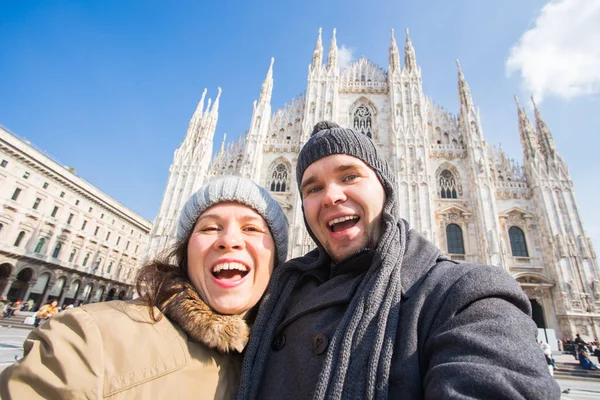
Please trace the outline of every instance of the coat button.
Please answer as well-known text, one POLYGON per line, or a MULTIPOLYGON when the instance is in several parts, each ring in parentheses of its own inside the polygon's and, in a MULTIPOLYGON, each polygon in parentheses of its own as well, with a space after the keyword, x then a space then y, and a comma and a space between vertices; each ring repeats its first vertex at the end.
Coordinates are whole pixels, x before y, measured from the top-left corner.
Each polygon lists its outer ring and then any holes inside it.
POLYGON ((284 334, 280 333, 281 334, 276 335, 272 343, 272 347, 275 351, 279 351, 280 350, 284 347, 286 342, 286 338, 284 334))
POLYGON ((325 352, 328 346, 329 341, 326 335, 322 333, 318 333, 318 334, 314 336, 312 343, 312 350, 315 355, 319 355, 325 352))

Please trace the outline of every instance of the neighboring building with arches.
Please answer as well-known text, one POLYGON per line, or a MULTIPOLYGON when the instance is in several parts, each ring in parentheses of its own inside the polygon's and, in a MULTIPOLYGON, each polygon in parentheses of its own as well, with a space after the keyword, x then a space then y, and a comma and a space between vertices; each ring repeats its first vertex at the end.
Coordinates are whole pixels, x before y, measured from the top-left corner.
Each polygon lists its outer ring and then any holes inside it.
POLYGON ((364 56, 342 67, 339 63, 335 30, 329 47, 324 49, 321 30, 312 55, 305 92, 277 110, 271 111, 274 67, 272 60, 255 102, 247 131, 231 142, 224 141, 218 153, 211 159, 206 149, 212 148, 218 108, 218 97, 212 108, 198 107, 186 136, 176 153, 161 208, 151 235, 152 250, 173 241, 174 225, 179 210, 177 193, 200 186, 217 175, 238 174, 252 179, 268 189, 283 207, 290 223, 289 257, 301 256, 315 247, 305 228, 295 174, 297 155, 310 136, 316 122, 327 119, 352 128, 371 138, 390 163, 396 177, 400 210, 412 227, 438 246, 449 258, 455 261, 499 265, 515 276, 532 301, 538 323, 556 330, 557 337, 573 337, 576 332, 591 340, 600 340, 600 273, 596 256, 577 209, 572 181, 566 164, 559 155, 549 130, 535 104, 532 120, 518 103, 516 110, 517 129, 509 135, 520 136, 523 149, 522 163, 515 162, 501 148, 490 146, 485 140, 476 105, 460 65, 457 70, 459 107, 452 113, 424 94, 421 72, 413 45, 407 31, 403 61, 393 32, 390 40, 388 65, 385 70, 364 56), (196 154, 196 161, 190 163, 187 156, 196 154))
POLYGON ((134 293, 134 274, 124 274, 138 268, 147 245, 147 237, 151 227, 151 223, 111 198, 76 175, 73 170, 60 165, 8 131, 0 128, 0 201, 3 205, 0 209, 0 296, 7 296, 9 300, 34 300, 37 306, 46 301, 56 298, 62 306, 76 302, 104 301, 109 298, 131 298, 134 293), (106 291, 100 292, 102 286, 106 291))

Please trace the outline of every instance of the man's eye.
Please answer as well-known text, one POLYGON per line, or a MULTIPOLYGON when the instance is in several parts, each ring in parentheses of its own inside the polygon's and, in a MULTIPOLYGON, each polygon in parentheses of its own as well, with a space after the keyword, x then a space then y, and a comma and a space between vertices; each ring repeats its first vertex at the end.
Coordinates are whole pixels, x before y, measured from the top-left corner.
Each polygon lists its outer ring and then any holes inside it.
POLYGON ((351 174, 347 176, 344 179, 345 182, 352 181, 358 178, 358 175, 356 174, 351 174))
POLYGON ((308 194, 317 193, 321 188, 317 186, 316 186, 309 188, 307 191, 308 194))

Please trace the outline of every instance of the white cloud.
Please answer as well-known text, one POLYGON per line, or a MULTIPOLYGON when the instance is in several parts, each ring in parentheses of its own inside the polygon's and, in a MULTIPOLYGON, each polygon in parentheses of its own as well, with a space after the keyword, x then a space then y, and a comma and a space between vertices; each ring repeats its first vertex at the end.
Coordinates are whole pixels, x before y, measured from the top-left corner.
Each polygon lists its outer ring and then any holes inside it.
POLYGON ((520 72, 524 92, 533 94, 538 102, 545 96, 553 96, 568 100, 575 97, 600 92, 600 0, 551 0, 541 11, 535 22, 535 26, 524 33, 518 42, 512 48, 506 63, 506 68, 508 75, 516 71, 520 72))
POLYGON ((353 55, 354 49, 346 47, 347 46, 343 45, 338 49, 338 60, 339 68, 342 69, 350 65, 353 59, 353 55))

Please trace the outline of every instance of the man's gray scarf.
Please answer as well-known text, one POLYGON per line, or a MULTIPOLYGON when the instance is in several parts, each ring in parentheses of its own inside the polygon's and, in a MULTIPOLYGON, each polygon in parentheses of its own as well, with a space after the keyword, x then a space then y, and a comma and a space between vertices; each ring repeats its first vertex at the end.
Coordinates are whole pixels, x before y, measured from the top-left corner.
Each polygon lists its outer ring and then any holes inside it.
MULTIPOLYGON (((415 282, 440 256, 439 250, 416 232, 408 230, 408 222, 384 212, 383 233, 376 248, 373 262, 360 284, 330 342, 326 360, 314 395, 315 399, 365 398, 370 399, 387 399, 391 361, 399 318, 402 293, 410 288, 402 286, 403 282, 415 282), (405 261, 420 264, 416 266, 404 264, 404 256, 406 252, 419 255, 405 261), (400 275, 404 268, 412 276, 400 275)), ((312 251, 305 256, 290 261, 274 271, 270 285, 261 305, 245 354, 237 400, 257 399, 260 382, 268 377, 262 377, 275 331, 283 316, 283 312, 298 280, 304 272, 327 265, 331 262, 323 249, 319 248, 312 251)))

